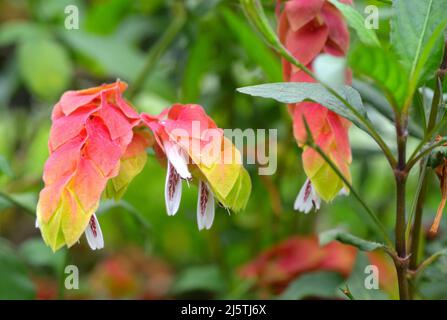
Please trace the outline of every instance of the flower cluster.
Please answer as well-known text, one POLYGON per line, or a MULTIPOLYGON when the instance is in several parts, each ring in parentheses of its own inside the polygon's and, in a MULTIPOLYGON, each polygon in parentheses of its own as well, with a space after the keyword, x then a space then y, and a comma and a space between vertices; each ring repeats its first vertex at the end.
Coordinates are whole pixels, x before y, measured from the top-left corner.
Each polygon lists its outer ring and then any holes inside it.
MULTIPOLYGON (((321 198, 326 201, 331 201, 337 194, 346 192, 343 182, 318 153, 314 150, 304 145, 307 139, 306 131, 303 119, 308 123, 310 131, 315 142, 336 165, 348 181, 351 180, 349 166, 352 160, 348 134, 350 122, 319 104, 311 102, 304 102, 290 105, 289 110, 293 120, 294 135, 299 145, 303 147, 302 161, 304 169, 308 179, 303 186, 295 202, 295 209, 307 213, 314 207, 319 210, 321 198)), ((314 64, 316 59, 322 54, 340 57, 346 54, 349 43, 349 31, 342 15, 328 0, 291 0, 284 3, 284 7, 279 16, 279 35, 282 42, 298 61, 310 69, 316 71, 314 64)), ((295 82, 316 82, 313 78, 283 59, 283 72, 285 80, 295 82)), ((344 71, 339 80, 343 83, 345 76, 344 71)), ((351 5, 351 0, 340 1, 351 5)))
POLYGON ((197 221, 199 229, 209 229, 213 223, 215 210, 215 197, 225 208, 238 211, 245 207, 251 188, 250 178, 243 167, 240 153, 228 139, 224 137, 222 130, 218 128, 212 119, 208 117, 201 106, 192 104, 186 105, 176 104, 155 117, 147 114, 142 114, 142 119, 153 132, 157 143, 156 151, 162 162, 166 162, 167 172, 165 187, 165 196, 168 215, 175 215, 179 208, 182 190, 182 180, 196 180, 199 187, 197 209, 197 221))
POLYGON ((64 245, 73 246, 84 232, 91 248, 100 250, 104 245, 102 232, 95 214, 102 195, 108 198, 120 199, 130 182, 144 167, 147 157, 146 149, 153 146, 162 161, 167 158, 166 203, 168 215, 173 215, 178 211, 181 195, 182 180, 196 181, 199 187, 197 218, 199 229, 209 229, 213 223, 215 208, 215 198, 226 208, 236 211, 243 209, 247 203, 251 188, 249 175, 242 165, 239 152, 199 105, 175 105, 156 116, 145 114, 140 115, 121 96, 126 87, 126 83, 118 82, 80 91, 67 91, 55 106, 52 115, 52 126, 49 141, 50 156, 45 165, 43 179, 45 186, 39 197, 36 225, 40 229, 45 242, 55 251, 64 245), (195 124, 199 127, 196 133, 195 124))

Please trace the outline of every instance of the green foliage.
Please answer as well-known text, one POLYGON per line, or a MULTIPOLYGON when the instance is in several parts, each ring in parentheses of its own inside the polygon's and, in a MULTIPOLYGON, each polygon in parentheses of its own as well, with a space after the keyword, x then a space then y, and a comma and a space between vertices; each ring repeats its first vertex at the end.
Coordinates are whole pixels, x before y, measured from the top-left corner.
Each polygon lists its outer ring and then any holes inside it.
POLYGON ((41 98, 48 100, 57 98, 68 86, 71 80, 72 72, 72 64, 64 47, 51 40, 38 39, 26 41, 19 46, 18 59, 21 76, 28 88, 41 98))
POLYGON ((374 46, 380 46, 380 43, 373 29, 369 29, 365 27, 364 17, 357 11, 352 6, 341 3, 337 0, 330 0, 330 2, 340 10, 343 14, 347 21, 349 26, 356 31, 360 41, 361 41, 367 45, 374 46))
POLYGON ((264 43, 250 27, 243 18, 235 14, 228 9, 222 9, 222 14, 230 30, 239 43, 245 50, 251 60, 261 67, 271 81, 278 81, 282 78, 280 62, 265 45, 264 43))
POLYGON ((391 44, 396 50, 410 77, 410 90, 415 90, 417 83, 422 83, 433 77, 441 61, 444 45, 444 32, 446 25, 445 13, 447 10, 447 2, 443 0, 396 0, 392 2, 395 14, 391 20, 391 44))
POLYGON ((14 177, 14 174, 8 162, 5 158, 5 157, 0 155, 0 174, 2 174, 6 175, 11 178, 14 177))
POLYGON ((98 66, 100 73, 109 75, 113 77, 119 77, 125 81, 130 81, 134 79, 143 65, 143 57, 141 53, 129 44, 122 41, 112 36, 108 37, 101 37, 79 31, 75 32, 65 31, 61 31, 61 35, 73 49, 85 56, 93 60, 98 66))
MULTIPOLYGON (((365 268, 371 264, 367 257, 363 252, 359 252, 354 268, 350 276, 341 287, 343 288, 348 287, 354 299, 359 300, 383 300, 388 298, 387 294, 380 289, 366 289, 365 283, 366 277, 371 273, 365 273, 365 268)), ((380 278, 380 274, 377 280, 377 282, 380 278)))
POLYGON ((272 83, 240 88, 236 91, 253 96, 274 99, 277 101, 288 104, 306 101, 311 101, 323 105, 332 111, 350 120, 361 128, 364 126, 359 121, 359 115, 366 119, 367 115, 360 96, 356 90, 349 86, 345 86, 337 92, 354 108, 358 115, 356 115, 331 93, 320 84, 312 83, 272 83))
POLYGON ((175 282, 171 290, 172 294, 178 295, 185 294, 196 291, 205 291, 213 293, 221 293, 225 288, 225 284, 224 279, 218 267, 213 265, 208 266, 193 267, 189 268, 179 275, 178 279, 175 282))
POLYGON ((369 252, 383 247, 383 244, 362 239, 338 229, 333 229, 335 230, 330 230, 323 232, 319 234, 319 239, 320 245, 324 246, 325 245, 335 240, 345 244, 351 245, 359 249, 359 250, 369 252))
POLYGON ((31 299, 35 297, 35 290, 34 285, 28 275, 27 269, 23 261, 18 258, 10 244, 5 239, 0 239, 0 274, 2 275, 2 279, 0 282, 0 299, 31 299))
POLYGON ((46 31, 41 25, 33 23, 27 22, 14 22, 5 23, 0 26, 0 46, 4 46, 14 44, 25 41, 30 41, 37 38, 43 38, 48 37, 48 33, 46 31))
POLYGON ((204 75, 210 67, 210 61, 212 45, 212 39, 206 34, 205 30, 202 30, 203 34, 192 46, 189 55, 185 70, 182 89, 183 99, 186 102, 196 101, 199 98, 202 80, 204 75))
POLYGON ((358 46, 349 53, 349 64, 355 74, 365 78, 373 80, 376 85, 385 93, 392 106, 397 109, 402 108, 407 95, 408 76, 405 69, 399 64, 397 57, 381 48, 377 47, 358 46))
POLYGON ((19 249, 19 253, 22 258, 30 265, 34 267, 48 267, 53 268, 53 270, 57 272, 64 267, 65 259, 65 251, 59 251, 55 253, 39 239, 30 239, 22 244, 19 249))
POLYGON ((340 275, 334 272, 319 271, 300 276, 297 280, 293 281, 278 298, 286 300, 296 300, 310 297, 331 298, 335 297, 338 289, 341 285, 344 279, 340 275))

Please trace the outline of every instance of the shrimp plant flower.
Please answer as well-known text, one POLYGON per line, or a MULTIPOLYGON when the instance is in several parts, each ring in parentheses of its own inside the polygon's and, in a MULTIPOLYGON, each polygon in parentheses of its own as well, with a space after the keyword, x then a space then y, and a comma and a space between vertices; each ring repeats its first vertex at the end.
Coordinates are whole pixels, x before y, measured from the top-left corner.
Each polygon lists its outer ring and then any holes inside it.
POLYGON ((175 104, 157 116, 152 116, 144 113, 141 118, 152 131, 155 137, 156 144, 154 148, 161 162, 166 165, 167 171, 165 186, 165 198, 167 214, 171 216, 176 214, 180 205, 183 181, 198 183, 197 217, 198 230, 210 229, 213 223, 215 214, 215 202, 218 201, 224 208, 238 212, 246 206, 251 189, 251 182, 248 173, 242 165, 241 155, 229 139, 224 136, 223 132, 205 112, 201 106, 193 104, 175 104))
POLYGON ((84 90, 66 92, 55 106, 52 115, 52 124, 49 140, 49 157, 44 167, 43 180, 45 185, 39 196, 36 225, 41 231, 44 240, 54 251, 65 245, 69 247, 76 243, 84 232, 92 250, 104 247, 102 232, 95 213, 99 205, 101 194, 118 199, 123 194, 128 184, 142 169, 146 161, 146 147, 150 145, 150 137, 142 130, 140 116, 122 97, 122 92, 128 87, 125 83, 118 81, 114 83, 84 90))
MULTIPOLYGON (((327 0, 292 0, 283 2, 283 7, 279 14, 279 22, 278 31, 281 42, 299 62, 315 73, 318 79, 332 86, 342 85, 346 82, 350 83, 350 75, 340 62, 347 52, 349 44, 349 32, 341 12, 327 0)), ((303 118, 307 121, 314 141, 333 162, 349 182, 351 178, 349 167, 352 161, 348 132, 351 123, 347 120, 317 103, 311 102, 302 102, 288 105, 293 122, 293 129, 295 138, 299 146, 303 148, 302 159, 307 179, 297 197, 294 205, 294 209, 307 213, 314 209, 320 209, 321 199, 328 202, 332 200, 339 194, 347 194, 347 189, 342 180, 317 151, 305 145, 308 137, 303 118)), ((287 61, 282 59, 284 80, 292 82, 316 82, 313 78, 287 61)), ((351 0, 343 0, 344 4, 352 4, 351 0)))
POLYGON ((85 233, 88 243, 93 250, 104 248, 104 239, 96 214, 102 197, 120 200, 132 179, 141 172, 147 160, 147 148, 152 147, 162 163, 166 163, 167 173, 165 188, 166 204, 168 215, 173 215, 179 210, 183 179, 190 183, 197 183, 199 191, 197 211, 197 219, 199 230, 211 228, 214 218, 216 201, 229 210, 237 212, 245 207, 251 191, 251 179, 242 164, 241 155, 229 139, 224 137, 223 132, 205 112, 201 106, 175 104, 158 115, 138 114, 122 95, 127 86, 123 81, 84 90, 65 92, 52 111, 52 124, 49 140, 49 157, 45 164, 43 176, 44 187, 40 193, 37 208, 36 226, 40 229, 45 243, 55 251, 64 246, 71 247, 85 233))

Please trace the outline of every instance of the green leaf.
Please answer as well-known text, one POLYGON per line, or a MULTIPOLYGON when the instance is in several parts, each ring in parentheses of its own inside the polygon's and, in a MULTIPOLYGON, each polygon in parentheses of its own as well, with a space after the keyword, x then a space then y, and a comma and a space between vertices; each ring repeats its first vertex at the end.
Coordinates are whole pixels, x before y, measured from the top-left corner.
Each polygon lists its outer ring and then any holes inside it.
POLYGON ((306 274, 301 276, 290 284, 286 289, 278 298, 284 300, 293 300, 302 299, 307 297, 330 298, 336 297, 337 290, 343 282, 343 278, 340 274, 333 272, 322 271, 306 274))
POLYGON ((38 267, 50 267, 57 272, 61 267, 64 263, 65 258, 65 254, 62 250, 55 253, 40 239, 32 239, 23 243, 20 247, 19 252, 21 257, 23 257, 26 262, 33 266, 38 267))
POLYGON ((104 2, 97 2, 92 4, 88 11, 84 22, 84 26, 86 30, 90 33, 103 34, 108 34, 114 31, 123 18, 132 6, 130 4, 127 0, 111 0, 104 2))
POLYGON ((176 295, 183 294, 194 291, 206 291, 216 293, 222 293, 225 289, 225 282, 223 277, 218 267, 212 265, 210 266, 206 266, 192 267, 184 271, 178 278, 171 289, 171 292, 176 295))
POLYGON ((245 21, 228 9, 224 8, 223 7, 222 14, 230 30, 239 42, 239 43, 244 49, 249 58, 262 68, 265 73, 271 81, 278 81, 282 79, 282 74, 280 61, 263 42, 249 26, 245 21))
POLYGON ((59 33, 75 51, 93 60, 101 70, 109 76, 114 77, 119 77, 126 81, 131 82, 139 73, 144 63, 144 58, 142 53, 128 43, 124 43, 119 39, 112 36, 96 36, 77 30, 76 32, 63 30, 59 33))
POLYGON ((391 41, 393 46, 399 55, 410 76, 410 89, 415 89, 418 83, 425 81, 434 75, 441 61, 442 57, 444 39, 443 35, 446 24, 445 12, 447 11, 447 1, 443 0, 394 0, 393 7, 395 13, 391 21, 391 41))
POLYGON ((188 59, 185 70, 183 74, 182 89, 182 97, 185 102, 192 101, 196 101, 199 99, 200 95, 202 79, 204 75, 209 69, 212 44, 211 39, 203 29, 202 34, 192 43, 192 47, 189 51, 188 59))
POLYGON ((397 57, 381 48, 376 47, 358 46, 350 52, 348 62, 354 73, 360 76, 374 81, 377 86, 384 91, 389 101, 394 108, 399 109, 403 106, 407 93, 408 76, 405 69, 399 64, 397 57))
POLYGON ((1 175, 1 174, 5 174, 7 176, 11 178, 14 177, 14 174, 6 158, 1 155, 0 156, 0 177, 1 175))
POLYGON ((35 287, 28 275, 28 271, 24 263, 19 259, 11 246, 6 240, 0 239, 0 273, 2 276, 0 283, 0 299, 31 299, 35 297, 35 287))
POLYGON ((23 41, 32 40, 39 38, 49 38, 49 33, 40 25, 33 23, 21 21, 13 21, 11 22, 5 23, 0 26, 0 46, 4 46, 18 43, 23 41))
POLYGON ((357 247, 359 250, 369 252, 383 247, 383 244, 375 242, 365 240, 357 237, 353 235, 340 230, 334 229, 336 230, 331 230, 323 232, 319 235, 319 239, 320 245, 324 246, 325 245, 335 240, 345 244, 351 245, 357 247))
POLYGON ((364 21, 365 21, 364 17, 352 6, 341 3, 337 0, 329 0, 332 4, 340 10, 347 21, 349 26, 356 31, 360 41, 367 45, 374 46, 380 46, 380 43, 374 30, 366 28, 364 21))
MULTIPOLYGON (((348 287, 353 297, 357 300, 382 300, 390 298, 386 293, 379 289, 367 289, 365 285, 365 278, 371 274, 369 273, 365 273, 365 269, 368 265, 372 265, 365 253, 359 251, 357 258, 354 268, 351 274, 344 284, 341 287, 343 288, 348 287)), ((339 292, 339 296, 343 294, 339 292)))
POLYGON ((65 48, 52 40, 42 39, 37 39, 24 42, 20 46, 18 50, 18 58, 20 73, 27 87, 34 93, 41 98, 48 100, 54 99, 62 93, 68 86, 72 75, 72 65, 65 48))
MULTIPOLYGON (((334 112, 350 120, 360 128, 364 129, 363 125, 359 120, 359 118, 338 99, 320 84, 314 83, 297 83, 291 82, 289 83, 274 83, 264 84, 240 88, 237 89, 238 92, 254 96, 274 99, 280 102, 290 104, 306 101, 310 101, 318 103, 324 106, 334 112)), ((349 86, 345 86, 337 92, 346 99, 349 104, 351 104, 359 116, 367 120, 367 115, 360 96, 356 90, 349 86)))
POLYGON ((27 212, 31 213, 35 212, 37 204, 37 196, 35 193, 31 192, 16 194, 8 194, 4 192, 0 192, 0 209, 10 208, 15 206, 27 211, 27 212))

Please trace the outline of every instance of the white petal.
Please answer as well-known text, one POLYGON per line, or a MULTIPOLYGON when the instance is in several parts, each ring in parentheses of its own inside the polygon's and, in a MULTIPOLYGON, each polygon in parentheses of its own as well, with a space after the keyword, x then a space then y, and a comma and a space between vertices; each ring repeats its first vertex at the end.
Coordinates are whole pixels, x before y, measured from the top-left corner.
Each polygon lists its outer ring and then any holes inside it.
POLYGON ((182 179, 191 179, 191 174, 188 168, 188 158, 184 151, 176 144, 171 142, 164 142, 164 146, 167 158, 171 162, 175 169, 182 179))
POLYGON ((94 213, 91 217, 90 221, 85 231, 85 234, 89 245, 92 250, 101 249, 104 247, 104 242, 102 232, 98 221, 95 214, 94 213))
POLYGON ((313 63, 313 69, 317 79, 328 85, 334 89, 342 88, 345 83, 346 63, 346 59, 342 57, 339 57, 324 53, 317 56, 313 63))
POLYGON ((321 201, 314 189, 309 179, 307 179, 304 184, 299 193, 295 201, 294 205, 294 209, 302 212, 307 214, 311 211, 314 206, 317 211, 320 207, 321 201))
POLYGON ((215 213, 215 209, 214 196, 205 182, 199 181, 199 189, 197 209, 197 221, 199 230, 206 229, 210 229, 213 223, 215 213))
POLYGON ((179 174, 177 172, 170 161, 168 160, 167 174, 165 184, 165 200, 167 212, 168 216, 172 216, 176 214, 179 208, 180 203, 182 194, 182 181, 179 174))
POLYGON ((349 191, 345 188, 347 187, 343 187, 339 192, 338 195, 342 196, 346 196, 349 195, 349 191))

